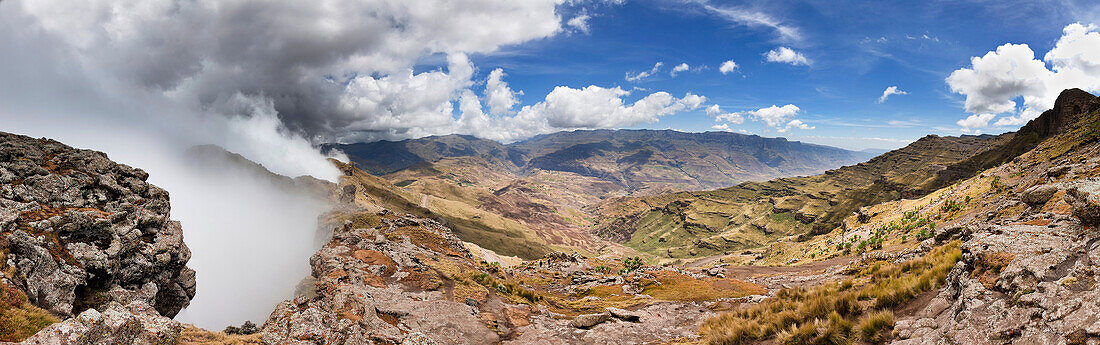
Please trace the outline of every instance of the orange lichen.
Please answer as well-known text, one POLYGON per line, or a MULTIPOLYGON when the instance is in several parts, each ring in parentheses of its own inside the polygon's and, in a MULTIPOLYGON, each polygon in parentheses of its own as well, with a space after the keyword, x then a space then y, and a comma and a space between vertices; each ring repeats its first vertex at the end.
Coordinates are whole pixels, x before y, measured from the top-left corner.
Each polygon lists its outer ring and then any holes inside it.
POLYGON ((397 264, 390 258, 381 252, 373 250, 364 250, 360 249, 352 252, 351 256, 369 265, 382 265, 386 266, 383 276, 389 276, 396 272, 396 268, 397 264))

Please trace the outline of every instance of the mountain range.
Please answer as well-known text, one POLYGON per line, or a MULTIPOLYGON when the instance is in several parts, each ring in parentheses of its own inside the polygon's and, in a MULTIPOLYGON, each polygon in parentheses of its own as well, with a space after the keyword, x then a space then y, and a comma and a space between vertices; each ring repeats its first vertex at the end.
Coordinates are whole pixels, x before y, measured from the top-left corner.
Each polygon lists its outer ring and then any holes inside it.
POLYGON ((325 145, 326 149, 337 149, 343 152, 364 171, 382 176, 415 167, 438 162, 445 158, 466 157, 483 160, 487 165, 522 176, 529 175, 541 170, 567 172, 612 182, 629 194, 651 194, 669 190, 694 190, 726 187, 745 181, 761 181, 779 177, 816 174, 828 169, 867 160, 872 154, 773 138, 724 132, 688 133, 669 130, 579 130, 541 135, 524 141, 508 144, 462 135, 437 136, 399 141, 382 141, 366 143, 325 145))
MULTIPOLYGON (((753 160, 778 172, 809 169, 802 164, 845 158, 851 151, 745 136, 643 131, 562 133, 509 145, 457 136, 358 145, 358 163, 331 161, 344 174, 335 182, 279 176, 239 155, 211 146, 194 147, 187 157, 206 167, 233 169, 330 204, 317 230, 319 248, 309 260, 311 272, 263 323, 212 331, 171 320, 200 290, 180 223, 170 220, 168 192, 146 182, 147 172, 110 161, 103 153, 72 148, 55 141, 0 133, 0 312, 0 340, 28 344, 172 344, 551 343, 868 344, 1000 343, 1094 344, 1100 303, 1095 253, 1100 246, 1100 98, 1076 89, 1063 91, 1052 108, 1013 133, 951 137, 931 135, 866 161, 829 169, 820 174, 743 182, 718 189, 663 192, 677 184, 647 171, 678 165, 685 171, 718 171, 690 167, 701 160, 744 155, 719 151, 721 145, 754 146, 753 160), (380 154, 369 147, 404 147, 380 154), (378 177, 359 166, 386 171, 378 177)), ((687 176, 685 185, 701 185, 705 179, 687 176)))

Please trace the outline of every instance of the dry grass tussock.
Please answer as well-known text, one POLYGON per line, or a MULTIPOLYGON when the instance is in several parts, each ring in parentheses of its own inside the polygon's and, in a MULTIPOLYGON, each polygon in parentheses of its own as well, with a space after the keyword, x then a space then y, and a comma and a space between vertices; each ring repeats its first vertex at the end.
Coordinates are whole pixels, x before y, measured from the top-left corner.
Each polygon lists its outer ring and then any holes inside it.
POLYGON ((914 299, 919 294, 939 287, 944 281, 949 271, 962 256, 958 241, 937 248, 920 258, 897 264, 881 262, 868 263, 851 279, 836 283, 826 283, 811 289, 794 288, 779 291, 776 296, 758 304, 719 315, 705 321, 700 331, 706 343, 728 345, 743 344, 766 339, 775 339, 778 344, 850 344, 858 341, 877 344, 891 339, 894 321, 892 309, 900 307, 914 299))

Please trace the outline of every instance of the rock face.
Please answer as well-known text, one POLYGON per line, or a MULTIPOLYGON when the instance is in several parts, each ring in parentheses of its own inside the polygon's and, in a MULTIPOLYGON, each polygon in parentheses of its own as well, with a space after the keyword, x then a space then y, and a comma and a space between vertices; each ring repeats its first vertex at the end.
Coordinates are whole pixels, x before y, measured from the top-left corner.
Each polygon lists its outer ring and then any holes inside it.
POLYGON ((167 192, 146 182, 148 174, 141 170, 113 162, 100 152, 76 149, 51 140, 33 138, 0 132, 0 250, 6 251, 6 262, 0 263, 0 267, 9 266, 14 275, 6 279, 24 291, 32 303, 60 316, 70 316, 117 300, 130 304, 136 297, 164 316, 172 317, 188 305, 195 292, 195 272, 185 266, 191 254, 184 243, 180 224, 169 219, 169 198, 167 192))
POLYGON ((979 344, 1007 343, 1020 344, 1067 344, 1080 331, 1100 326, 1095 314, 1100 308, 1100 290, 1094 289, 1094 277, 1100 276, 1097 264, 1100 260, 1100 236, 1086 231, 1073 218, 1053 216, 1053 226, 1010 225, 993 227, 974 234, 964 245, 964 258, 949 274, 945 288, 911 319, 899 321, 895 328, 898 332, 900 344, 929 344, 952 343, 979 344))
POLYGON ((1032 127, 1043 136, 1047 136, 1060 133, 1066 128, 1079 121, 1082 116, 1100 108, 1100 98, 1080 89, 1074 88, 1062 91, 1059 95, 1052 109, 1045 112, 1039 117, 1029 123, 1027 127, 1032 127))
MULTIPOLYGON (((374 227, 366 227, 350 221, 333 232, 331 241, 310 259, 317 290, 314 299, 301 296, 278 305, 262 329, 264 342, 275 344, 354 344, 414 342, 418 339, 450 344, 483 344, 500 342, 500 336, 481 321, 488 314, 472 305, 451 300, 447 294, 453 293, 443 288, 443 282, 423 260, 453 260, 459 262, 469 260, 469 253, 458 239, 446 228, 434 221, 384 212, 372 216, 382 223, 374 227)), ((505 321, 498 328, 508 328, 505 321)))
POLYGON ((162 316, 155 310, 143 301, 135 301, 125 306, 114 301, 101 308, 103 312, 93 309, 89 309, 70 319, 50 326, 19 344, 26 345, 83 344, 118 344, 149 345, 172 344, 178 343, 183 327, 180 323, 162 316))
POLYGON ((1093 127, 1099 116, 1100 100, 1079 90, 1066 90, 1059 98, 1055 107, 1027 126, 1058 134, 1013 161, 982 173, 1005 181, 986 196, 979 197, 974 210, 956 222, 965 225, 967 231, 961 231, 963 257, 949 274, 944 287, 928 303, 912 306, 915 313, 899 320, 895 327, 897 344, 1100 344, 1100 287, 1100 232, 1095 231, 1100 219, 1100 143, 1093 127), (1026 208, 1013 200, 1016 195, 1026 208))

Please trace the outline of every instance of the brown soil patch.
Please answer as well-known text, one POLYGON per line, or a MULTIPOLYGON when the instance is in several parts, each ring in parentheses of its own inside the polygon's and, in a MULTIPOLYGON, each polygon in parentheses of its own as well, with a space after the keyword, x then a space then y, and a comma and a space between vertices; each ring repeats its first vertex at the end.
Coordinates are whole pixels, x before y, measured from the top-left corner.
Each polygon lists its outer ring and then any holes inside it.
POLYGON ((1017 225, 1026 225, 1041 226, 1045 226, 1050 225, 1051 221, 1047 219, 1036 219, 1021 223, 1017 223, 1017 225))
POLYGON ((936 297, 940 291, 939 289, 928 290, 917 295, 913 300, 897 309, 894 312, 896 318, 901 318, 913 316, 915 315, 928 305, 930 301, 936 297))
POLYGON ((442 279, 434 271, 428 270, 421 271, 415 270, 406 270, 408 269, 402 271, 409 273, 407 277, 403 278, 400 282, 409 288, 424 291, 432 291, 440 289, 443 285, 442 279))
POLYGON ((1004 252, 995 252, 991 253, 983 253, 974 264, 975 267, 971 274, 981 283, 987 288, 991 288, 995 285, 1001 271, 1005 267, 1014 259, 1015 254, 1004 252))
POLYGON ((372 250, 365 250, 359 249, 351 253, 352 257, 370 265, 383 265, 387 267, 384 272, 384 276, 391 276, 396 270, 397 265, 391 258, 380 252, 372 250))

